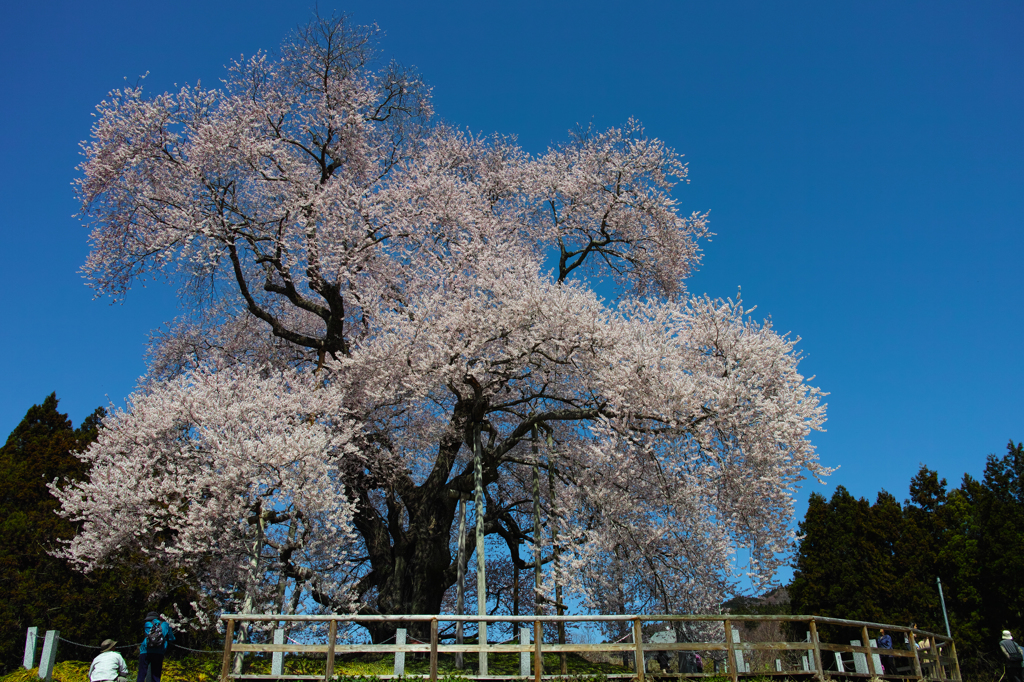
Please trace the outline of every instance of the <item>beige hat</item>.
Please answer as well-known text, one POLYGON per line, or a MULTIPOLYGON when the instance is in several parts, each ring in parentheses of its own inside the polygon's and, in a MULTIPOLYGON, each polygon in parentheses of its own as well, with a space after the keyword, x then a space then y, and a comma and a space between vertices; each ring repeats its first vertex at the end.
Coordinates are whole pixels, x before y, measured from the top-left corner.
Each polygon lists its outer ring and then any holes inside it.
POLYGON ((1011 631, 1005 630, 1003 631, 1002 632, 1002 639, 1007 639, 1012 640, 1012 636, 1010 632, 1011 631))
POLYGON ((109 639, 105 639, 101 644, 101 654, 112 650, 116 647, 117 642, 113 640, 109 639))

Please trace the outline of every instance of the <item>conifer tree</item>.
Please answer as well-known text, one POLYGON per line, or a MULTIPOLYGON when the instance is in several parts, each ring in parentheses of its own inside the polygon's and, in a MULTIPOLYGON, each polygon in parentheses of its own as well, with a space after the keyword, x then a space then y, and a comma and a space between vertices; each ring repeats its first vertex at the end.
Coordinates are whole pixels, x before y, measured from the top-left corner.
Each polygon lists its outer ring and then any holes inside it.
POLYGON ((797 549, 794 579, 791 586, 792 612, 897 624, 917 623, 919 628, 944 634, 945 626, 936 579, 941 578, 951 632, 956 642, 962 671, 971 675, 1003 666, 996 648, 1002 630, 1009 629, 1018 638, 1024 636, 1024 584, 1020 572, 1020 557, 1024 555, 1024 446, 1010 442, 1005 456, 989 455, 982 481, 965 474, 961 487, 948 491, 946 480, 924 465, 910 482, 910 498, 901 506, 891 494, 882 491, 874 505, 855 499, 840 485, 829 502, 819 494, 812 494, 806 517, 799 527, 803 537, 797 549))
MULTIPOLYGON (((56 478, 78 480, 87 474, 84 463, 72 455, 94 441, 104 412, 100 407, 76 429, 66 415, 58 412, 56 394, 50 394, 40 405, 33 405, 0 449, 0 671, 9 671, 21 664, 26 628, 58 629, 64 639, 94 646, 107 636, 128 644, 141 639, 140 620, 149 608, 166 608, 175 596, 187 605, 182 593, 173 594, 178 586, 128 560, 123 560, 115 568, 84 575, 49 553, 75 534, 73 525, 56 514, 59 504, 46 485, 56 478)), ((61 658, 87 658, 93 651, 64 644, 58 649, 61 658)))

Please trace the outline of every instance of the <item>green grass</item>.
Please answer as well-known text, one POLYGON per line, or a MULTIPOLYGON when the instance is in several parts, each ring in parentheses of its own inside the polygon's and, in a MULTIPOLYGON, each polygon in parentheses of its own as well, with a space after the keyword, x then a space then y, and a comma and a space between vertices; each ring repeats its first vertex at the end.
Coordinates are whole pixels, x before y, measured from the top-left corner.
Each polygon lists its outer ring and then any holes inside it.
MULTIPOLYGON (((215 682, 219 679, 222 658, 219 651, 209 655, 193 655, 183 658, 171 658, 164 661, 162 682, 215 682)), ((356 682, 358 678, 374 680, 377 676, 393 674, 395 656, 391 655, 340 656, 335 661, 334 671, 337 676, 356 682)), ((587 680, 602 680, 606 674, 630 673, 628 669, 608 663, 592 663, 575 654, 567 654, 567 677, 583 682, 587 680)), ((325 659, 294 656, 284 656, 285 674, 324 675, 325 659)), ((55 664, 53 682, 88 682, 89 662, 65 661, 55 664)), ((519 675, 519 654, 489 654, 488 659, 489 675, 519 675)), ((438 667, 439 677, 452 682, 462 679, 462 671, 455 668, 453 655, 439 656, 438 667)), ((249 654, 245 659, 244 671, 253 674, 270 674, 271 661, 269 656, 259 657, 249 654)), ((429 659, 406 654, 406 674, 416 676, 429 674, 429 659)), ((38 669, 20 669, 0 678, 0 682, 38 682, 38 669)), ((545 674, 552 675, 560 671, 559 654, 548 654, 544 656, 545 674)), ((464 673, 473 674, 477 669, 478 659, 476 654, 465 654, 464 673)), ((129 679, 134 680, 137 673, 137 660, 128 660, 129 679)))

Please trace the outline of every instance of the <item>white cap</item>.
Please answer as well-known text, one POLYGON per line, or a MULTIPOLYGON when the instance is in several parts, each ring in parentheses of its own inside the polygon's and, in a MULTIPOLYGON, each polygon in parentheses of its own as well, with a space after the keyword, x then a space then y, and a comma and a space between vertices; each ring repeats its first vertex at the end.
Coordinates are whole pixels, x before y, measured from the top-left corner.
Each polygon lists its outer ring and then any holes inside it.
POLYGON ((1012 636, 1010 632, 1011 631, 1005 630, 1003 631, 1002 632, 1002 639, 1007 639, 1012 640, 1012 636))

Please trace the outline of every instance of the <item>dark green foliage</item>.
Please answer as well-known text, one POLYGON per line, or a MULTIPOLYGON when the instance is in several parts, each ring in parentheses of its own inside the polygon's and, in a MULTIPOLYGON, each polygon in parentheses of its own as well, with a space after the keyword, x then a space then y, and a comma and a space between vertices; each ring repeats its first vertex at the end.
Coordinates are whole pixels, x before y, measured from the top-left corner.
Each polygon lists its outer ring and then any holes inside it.
POLYGON ((951 491, 937 473, 924 466, 910 482, 910 498, 901 506, 890 493, 882 491, 874 504, 855 499, 840 485, 829 501, 814 493, 799 531, 803 536, 798 548, 793 582, 790 588, 793 612, 896 624, 918 623, 921 629, 945 633, 936 578, 941 578, 951 628, 964 672, 980 672, 1000 664, 996 647, 1001 630, 1010 629, 1019 640, 1024 634, 1024 582, 1019 565, 1024 554, 1024 447, 1011 441, 1005 457, 989 456, 982 482, 965 475, 960 487, 951 491))
MULTIPOLYGON (((8 672, 21 664, 27 626, 60 630, 62 638, 93 646, 109 636, 124 644, 141 642, 141 621, 147 609, 168 609, 172 601, 188 604, 188 593, 179 588, 172 577, 141 570, 143 563, 124 556, 111 568, 83 575, 49 553, 75 534, 74 525, 55 514, 59 505, 46 486, 55 479, 81 479, 86 473, 85 466, 71 453, 82 450, 95 439, 104 411, 99 408, 75 430, 66 415, 57 412, 57 397, 53 394, 31 408, 0 449, 0 671, 8 672)), ((63 644, 58 649, 59 659, 74 658, 88 660, 97 651, 63 644)), ((123 650, 128 658, 134 652, 123 650)))

